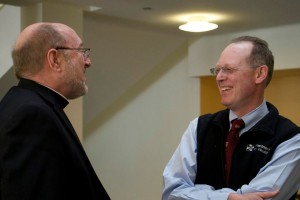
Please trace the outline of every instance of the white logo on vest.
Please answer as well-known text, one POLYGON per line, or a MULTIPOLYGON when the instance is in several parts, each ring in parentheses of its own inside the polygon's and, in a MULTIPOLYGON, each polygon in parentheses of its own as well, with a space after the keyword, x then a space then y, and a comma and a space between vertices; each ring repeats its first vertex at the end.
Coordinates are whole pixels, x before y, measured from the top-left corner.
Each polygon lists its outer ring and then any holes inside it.
POLYGON ((248 144, 246 148, 246 151, 250 151, 250 152, 254 151, 258 151, 266 155, 269 153, 270 150, 271 149, 263 145, 257 144, 248 144))

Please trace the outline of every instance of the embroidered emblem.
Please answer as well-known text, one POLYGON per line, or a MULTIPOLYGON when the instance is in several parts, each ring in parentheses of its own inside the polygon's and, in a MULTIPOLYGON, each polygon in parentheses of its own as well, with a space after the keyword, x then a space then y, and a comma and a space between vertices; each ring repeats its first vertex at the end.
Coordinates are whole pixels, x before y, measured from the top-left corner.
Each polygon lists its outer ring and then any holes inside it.
POLYGON ((246 148, 246 151, 253 151, 255 147, 251 144, 248 144, 246 148))
POLYGON ((246 151, 252 152, 253 151, 257 151, 262 153, 266 155, 270 152, 270 148, 267 147, 263 145, 257 144, 248 144, 246 147, 246 151))

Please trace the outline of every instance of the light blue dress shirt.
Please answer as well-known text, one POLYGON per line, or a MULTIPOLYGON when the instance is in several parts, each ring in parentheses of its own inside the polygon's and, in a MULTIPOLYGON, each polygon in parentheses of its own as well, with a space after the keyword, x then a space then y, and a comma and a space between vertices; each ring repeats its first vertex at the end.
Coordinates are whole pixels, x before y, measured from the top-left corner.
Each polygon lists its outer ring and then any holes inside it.
MULTIPOLYGON (((191 122, 183 135, 180 143, 172 157, 163 171, 164 185, 162 199, 166 200, 227 200, 230 193, 236 193, 241 194, 255 192, 279 190, 279 195, 271 199, 274 200, 279 200, 286 199, 297 191, 300 187, 300 133, 288 140, 282 143, 277 147, 271 160, 262 168, 260 170, 257 176, 248 184, 243 186, 236 191, 229 188, 223 188, 216 191, 212 186, 203 184, 193 184, 196 177, 197 163, 196 157, 197 151, 197 127, 198 117, 191 122)), ((245 127, 240 133, 240 135, 247 131, 268 113, 268 109, 265 100, 263 103, 256 109, 242 117, 245 123, 245 127)), ((238 117, 232 112, 230 112, 229 117, 230 121, 238 117)))

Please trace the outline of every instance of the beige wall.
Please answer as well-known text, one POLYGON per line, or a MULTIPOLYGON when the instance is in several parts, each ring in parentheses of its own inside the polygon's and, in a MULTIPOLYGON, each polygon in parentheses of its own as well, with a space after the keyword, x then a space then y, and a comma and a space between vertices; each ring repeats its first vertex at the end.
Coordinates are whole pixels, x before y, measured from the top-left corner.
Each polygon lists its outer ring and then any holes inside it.
POLYGON ((199 79, 188 77, 187 70, 187 60, 186 55, 188 47, 184 46, 174 55, 177 61, 172 66, 163 62, 159 65, 129 90, 116 105, 117 111, 111 110, 114 114, 103 122, 99 121, 95 123, 99 126, 93 127, 93 132, 86 135, 84 139, 84 145, 89 156, 100 178, 112 199, 133 200, 137 199, 148 200, 156 200, 161 199, 162 181, 162 172, 168 160, 169 160, 190 120, 199 115, 199 79))

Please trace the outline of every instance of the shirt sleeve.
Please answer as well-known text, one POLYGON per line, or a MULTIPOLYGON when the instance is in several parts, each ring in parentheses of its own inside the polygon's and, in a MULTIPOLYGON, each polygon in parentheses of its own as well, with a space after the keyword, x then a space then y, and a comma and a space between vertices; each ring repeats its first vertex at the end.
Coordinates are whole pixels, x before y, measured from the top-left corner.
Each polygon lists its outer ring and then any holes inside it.
POLYGON ((215 190, 212 186, 201 184, 194 184, 195 176, 196 178, 197 166, 196 156, 197 152, 197 145, 196 132, 197 128, 198 118, 191 121, 187 129, 184 133, 182 137, 181 141, 167 165, 163 173, 164 183, 163 193, 162 198, 164 200, 194 200, 198 199, 205 200, 227 200, 229 193, 236 192, 228 188, 224 188, 219 190, 215 190))
POLYGON ((300 165, 300 134, 298 134, 290 139, 282 143, 277 147, 271 160, 261 169, 256 177, 247 185, 243 185, 237 192, 242 194, 245 193, 261 191, 266 191, 279 190, 279 194, 271 200, 278 200, 285 199, 295 194, 300 187, 300 173, 299 169, 300 165))

